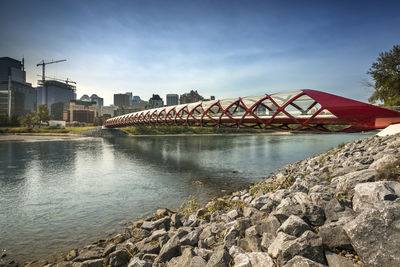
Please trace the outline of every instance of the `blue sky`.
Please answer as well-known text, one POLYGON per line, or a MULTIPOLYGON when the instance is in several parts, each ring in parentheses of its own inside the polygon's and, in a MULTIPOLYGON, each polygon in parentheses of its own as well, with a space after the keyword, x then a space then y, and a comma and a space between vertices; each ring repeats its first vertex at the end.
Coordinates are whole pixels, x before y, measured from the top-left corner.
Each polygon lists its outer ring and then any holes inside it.
POLYGON ((96 93, 105 99, 106 104, 112 103, 114 93, 132 92, 147 100, 155 92, 164 98, 167 93, 183 93, 195 88, 203 96, 214 95, 218 98, 225 98, 288 91, 307 88, 325 91, 360 100, 366 101, 371 92, 363 85, 368 69, 381 52, 391 49, 393 45, 400 44, 400 1, 254 1, 170 1, 166 0, 116 1, 93 0, 79 1, 12 1, 0 0, 0 56, 8 56, 19 59, 25 57, 27 72, 27 80, 35 85, 41 70, 36 64, 43 59, 67 59, 67 62, 49 65, 46 70, 48 76, 67 78, 77 82, 77 95, 96 93))

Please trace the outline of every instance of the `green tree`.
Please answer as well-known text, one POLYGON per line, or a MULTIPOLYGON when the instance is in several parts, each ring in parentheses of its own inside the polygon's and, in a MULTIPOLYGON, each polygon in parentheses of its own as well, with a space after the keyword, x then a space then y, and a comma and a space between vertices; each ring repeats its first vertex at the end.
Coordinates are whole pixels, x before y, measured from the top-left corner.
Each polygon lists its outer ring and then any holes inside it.
POLYGON ((392 49, 388 52, 380 53, 378 58, 372 65, 367 73, 371 76, 374 82, 371 86, 374 90, 373 95, 369 98, 369 102, 374 103, 381 101, 386 106, 400 106, 400 45, 394 45, 392 49))
POLYGON ((33 119, 35 123, 38 123, 40 129, 40 127, 42 122, 46 123, 48 124, 50 119, 51 119, 49 112, 49 111, 48 107, 44 104, 39 104, 37 113, 36 111, 33 119))
POLYGON ((22 116, 22 124, 28 126, 29 128, 32 124, 33 126, 34 120, 34 115, 33 117, 31 113, 27 113, 23 118, 22 116))

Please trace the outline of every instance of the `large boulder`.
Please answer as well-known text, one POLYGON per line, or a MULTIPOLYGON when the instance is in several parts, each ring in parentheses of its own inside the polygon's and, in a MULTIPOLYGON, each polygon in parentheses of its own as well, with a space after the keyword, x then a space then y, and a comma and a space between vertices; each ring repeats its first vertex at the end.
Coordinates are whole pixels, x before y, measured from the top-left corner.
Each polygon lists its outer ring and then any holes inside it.
POLYGON ((356 218, 345 225, 344 229, 349 237, 352 245, 362 261, 368 266, 400 266, 400 255, 399 251, 400 247, 400 201, 384 201, 376 204, 373 208, 365 210, 359 214, 356 218))
POLYGON ((343 228, 344 225, 353 219, 353 217, 342 217, 338 221, 327 223, 320 227, 318 234, 322 239, 323 245, 329 248, 352 249, 351 242, 349 238, 343 228))
POLYGON ((367 170, 362 170, 349 173, 342 176, 336 177, 332 179, 331 184, 335 185, 336 187, 337 192, 342 193, 347 193, 351 195, 353 190, 356 185, 360 183, 371 182, 375 181, 375 179, 378 175, 378 172, 374 169, 365 169, 367 170))
POLYGON ((292 237, 284 233, 283 239, 281 235, 282 232, 279 233, 276 239, 282 239, 277 242, 273 242, 268 250, 269 254, 277 258, 279 264, 281 265, 285 264, 294 257, 298 255, 312 260, 325 265, 325 260, 323 248, 322 244, 322 240, 319 236, 314 233, 310 231, 306 231, 299 237, 295 239, 289 237, 292 237))
POLYGON ((393 163, 397 161, 397 159, 394 155, 390 154, 386 155, 384 155, 384 156, 374 161, 370 166, 371 169, 375 169, 378 170, 384 167, 388 164, 393 163))
POLYGON ((159 253, 158 259, 164 262, 166 262, 173 258, 174 257, 179 256, 180 252, 180 248, 181 246, 178 235, 176 235, 170 239, 161 249, 159 253))
POLYGON ((226 247, 224 246, 220 246, 215 249, 208 262, 207 263, 206 267, 226 267, 230 266, 232 258, 231 257, 226 247))
POLYGON ((327 260, 329 267, 356 267, 359 266, 352 261, 344 257, 328 251, 325 251, 325 256, 327 260))
POLYGON ((277 231, 282 231, 290 235, 298 237, 300 236, 306 231, 311 229, 307 223, 299 217, 294 215, 291 215, 280 227, 277 231))
POLYGON ((399 197, 396 193, 395 188, 400 187, 400 183, 394 182, 384 182, 372 182, 360 184, 356 185, 355 189, 355 193, 353 199, 353 207, 354 211, 359 212, 366 209, 373 207, 375 203, 386 200, 392 201, 399 197), (391 187, 392 184, 394 188, 391 187))
POLYGON ((311 260, 307 258, 300 256, 295 256, 282 267, 324 267, 326 266, 322 264, 311 260))

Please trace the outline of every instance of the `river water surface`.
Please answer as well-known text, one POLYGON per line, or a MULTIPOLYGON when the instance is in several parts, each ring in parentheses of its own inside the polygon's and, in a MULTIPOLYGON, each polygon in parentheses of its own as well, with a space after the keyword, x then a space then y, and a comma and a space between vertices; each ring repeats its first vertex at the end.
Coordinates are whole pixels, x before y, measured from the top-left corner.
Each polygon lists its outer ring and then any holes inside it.
POLYGON ((9 256, 21 261, 33 260, 57 252, 64 252, 84 245, 122 230, 124 224, 151 214, 157 209, 167 207, 173 209, 177 207, 192 194, 203 205, 211 198, 243 187, 252 182, 257 182, 284 165, 299 160, 316 155, 338 145, 339 143, 367 137, 372 134, 303 134, 299 135, 248 135, 226 136, 171 136, 131 137, 112 139, 88 138, 42 141, 8 141, 0 142, 0 250, 6 249, 9 256))

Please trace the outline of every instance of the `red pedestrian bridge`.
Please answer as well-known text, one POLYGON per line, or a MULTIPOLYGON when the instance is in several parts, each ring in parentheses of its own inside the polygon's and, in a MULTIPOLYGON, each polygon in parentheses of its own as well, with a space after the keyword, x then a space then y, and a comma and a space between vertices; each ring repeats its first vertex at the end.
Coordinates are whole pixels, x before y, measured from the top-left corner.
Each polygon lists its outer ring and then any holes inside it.
POLYGON ((344 132, 352 132, 384 128, 393 123, 400 123, 400 112, 360 102, 320 91, 306 89, 298 91, 230 99, 207 101, 156 108, 123 115, 106 120, 103 125, 108 128, 117 128, 142 125, 152 125, 156 126, 175 125, 211 127, 249 128, 294 131, 344 132))

